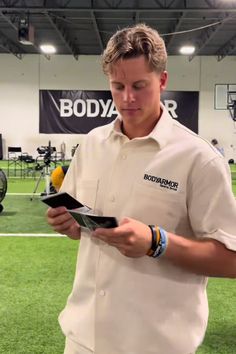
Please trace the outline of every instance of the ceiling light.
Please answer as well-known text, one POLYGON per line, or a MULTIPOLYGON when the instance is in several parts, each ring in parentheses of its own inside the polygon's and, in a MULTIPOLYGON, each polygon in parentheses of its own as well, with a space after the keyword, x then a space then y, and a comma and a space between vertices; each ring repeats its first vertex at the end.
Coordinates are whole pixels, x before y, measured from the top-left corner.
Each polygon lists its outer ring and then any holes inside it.
POLYGON ((56 53, 56 49, 53 45, 49 44, 44 44, 40 45, 40 48, 43 53, 48 54, 52 54, 56 53))
POLYGON ((194 53, 195 49, 195 47, 193 46, 182 46, 180 49, 180 53, 184 55, 190 55, 194 53))

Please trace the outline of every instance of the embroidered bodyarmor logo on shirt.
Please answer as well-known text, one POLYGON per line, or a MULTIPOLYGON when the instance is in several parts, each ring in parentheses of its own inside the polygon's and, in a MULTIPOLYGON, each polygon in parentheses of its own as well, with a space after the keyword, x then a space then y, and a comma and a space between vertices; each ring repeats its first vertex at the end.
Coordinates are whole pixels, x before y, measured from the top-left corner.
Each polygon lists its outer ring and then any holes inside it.
POLYGON ((159 177, 147 174, 144 174, 144 180, 147 180, 156 183, 158 183, 160 186, 161 187, 177 191, 179 183, 177 182, 166 179, 159 177))

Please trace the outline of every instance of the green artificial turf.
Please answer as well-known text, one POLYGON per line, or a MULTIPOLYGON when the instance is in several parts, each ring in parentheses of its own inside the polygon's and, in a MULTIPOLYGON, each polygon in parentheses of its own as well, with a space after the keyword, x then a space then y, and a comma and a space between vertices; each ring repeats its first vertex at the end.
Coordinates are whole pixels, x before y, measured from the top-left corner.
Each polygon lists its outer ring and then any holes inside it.
POLYGON ((236 281, 235 279, 224 279, 210 278, 207 291, 208 295, 210 312, 209 315, 209 322, 207 332, 203 344, 196 354, 236 354, 236 281))
POLYGON ((2 160, 4 161, 0 161, 0 168, 4 171, 8 178, 17 177, 25 178, 26 177, 39 175, 39 172, 35 170, 35 168, 36 164, 27 164, 18 160, 14 161, 9 160, 9 165, 7 160, 2 160))
POLYGON ((55 233, 52 229, 47 223, 45 214, 47 209, 46 205, 40 201, 40 196, 35 196, 31 202, 31 195, 7 195, 2 203, 4 209, 2 213, 0 213, 0 233, 55 233))
MULTIPOLYGON (((58 315, 63 308, 68 295, 71 291, 75 269, 78 242, 64 238, 16 237, 0 237, 0 247, 1 251, 0 262, 0 292, 1 296, 0 307, 0 354, 63 354, 64 339, 59 327, 57 320, 58 315)), ((236 322, 236 291, 235 280, 223 279, 209 279, 208 291, 210 310, 209 325, 203 345, 199 350, 197 354, 236 354, 236 346, 235 326, 236 322)))
POLYGON ((64 337, 61 332, 57 320, 58 314, 63 309, 67 297, 71 290, 73 281, 78 243, 67 238, 11 237, 0 237, 0 247, 1 251, 0 262, 0 295, 1 299, 0 304, 0 354, 62 354, 64 345, 64 337))
MULTIPOLYGON (((36 162, 32 163, 28 163, 22 162, 18 160, 16 162, 12 161, 11 160, 9 165, 7 160, 0 160, 0 167, 4 172, 8 178, 8 179, 17 178, 32 178, 37 179, 43 171, 44 172, 45 172, 45 168, 46 166, 43 159, 41 158, 36 162), (40 169, 37 168, 40 166, 40 169)), ((68 165, 70 164, 70 160, 64 161, 54 161, 52 160, 50 164, 51 165, 46 165, 50 173, 56 166, 61 165, 68 165)))
MULTIPOLYGON (((0 334, 0 354, 63 354, 64 339, 57 322, 57 315, 63 307, 72 286, 75 269, 75 264, 78 242, 66 238, 14 237, 0 237, 0 334)), ((209 279, 208 291, 210 310, 209 324, 206 336, 198 354, 236 354, 236 281, 227 279, 209 279)), ((47 224, 45 214, 47 207, 40 201, 40 197, 35 195, 31 201, 32 194, 37 182, 37 178, 8 178, 8 193, 23 193, 20 195, 7 194, 2 202, 4 210, 0 215, 0 233, 55 233, 47 224), (22 195, 29 192, 30 195, 22 195)), ((37 192, 41 193, 45 188, 45 180, 41 179, 37 192)), ((234 179, 232 185, 236 196, 236 180, 234 179)), ((230 169, 234 172, 234 164, 230 169)))
POLYGON ((12 178, 8 179, 8 186, 7 193, 32 193, 32 195, 34 195, 38 193, 42 193, 46 187, 46 183, 44 178, 40 178, 36 179, 30 178, 24 179, 20 179, 12 178))
POLYGON ((232 189, 235 197, 236 195, 236 183, 233 183, 232 185, 232 189))

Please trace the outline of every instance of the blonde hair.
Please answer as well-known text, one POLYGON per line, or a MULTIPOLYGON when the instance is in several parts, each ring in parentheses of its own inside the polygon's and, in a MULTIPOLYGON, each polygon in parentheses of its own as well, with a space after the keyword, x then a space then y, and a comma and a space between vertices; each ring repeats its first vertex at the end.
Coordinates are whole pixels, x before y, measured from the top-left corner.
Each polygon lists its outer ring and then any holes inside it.
POLYGON ((107 74, 111 72, 113 65, 120 59, 125 59, 137 57, 144 55, 149 63, 151 69, 160 73, 166 69, 167 58, 167 54, 165 44, 163 40, 160 36, 158 32, 150 27, 144 24, 138 24, 131 27, 126 27, 116 32, 110 39, 107 44, 106 48, 103 53, 102 58, 102 65, 104 73, 107 74))

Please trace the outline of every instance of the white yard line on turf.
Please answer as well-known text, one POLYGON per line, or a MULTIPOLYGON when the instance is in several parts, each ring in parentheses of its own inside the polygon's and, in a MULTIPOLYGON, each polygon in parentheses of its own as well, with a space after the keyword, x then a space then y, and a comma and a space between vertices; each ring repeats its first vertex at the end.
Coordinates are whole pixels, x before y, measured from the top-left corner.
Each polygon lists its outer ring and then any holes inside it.
POLYGON ((28 195, 35 195, 33 196, 38 195, 42 194, 40 193, 33 193, 35 194, 31 193, 6 193, 6 195, 23 195, 21 196, 28 195))
POLYGON ((40 233, 36 234, 37 233, 0 233, 0 237, 8 237, 12 236, 17 237, 66 237, 65 235, 59 234, 40 233))

